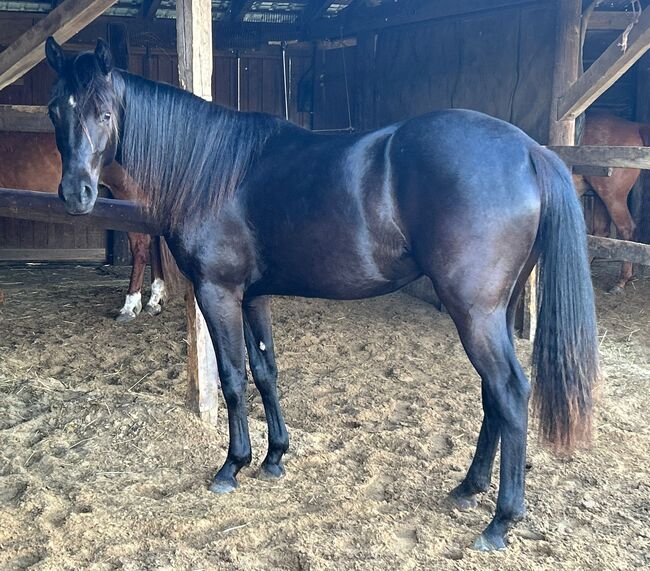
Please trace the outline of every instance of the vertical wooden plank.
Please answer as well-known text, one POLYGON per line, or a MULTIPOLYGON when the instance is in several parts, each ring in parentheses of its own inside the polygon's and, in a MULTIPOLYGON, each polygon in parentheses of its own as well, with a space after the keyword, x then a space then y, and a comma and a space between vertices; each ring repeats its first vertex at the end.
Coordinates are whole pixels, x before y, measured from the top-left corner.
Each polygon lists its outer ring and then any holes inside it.
MULTIPOLYGON (((575 134, 575 120, 557 121, 558 98, 565 92, 566 88, 577 80, 579 72, 580 37, 580 29, 582 6, 581 0, 565 0, 559 3, 557 16, 555 65, 554 69, 549 129, 549 145, 573 145, 575 134)), ((526 285, 524 297, 523 329, 522 333, 524 337, 533 341, 537 324, 538 309, 537 304, 537 272, 535 267, 526 285)))
MULTIPOLYGON (((177 0, 176 4, 179 81, 182 87, 208 100, 212 99, 211 79, 213 66, 211 0, 177 0)), ((216 359, 206 323, 196 302, 192 286, 188 285, 186 296, 186 302, 189 346, 188 351, 189 403, 198 413, 202 420, 215 425, 217 418, 219 385, 216 359)))
MULTIPOLYGON (((128 33, 125 25, 110 23, 108 26, 108 38, 115 65, 117 68, 128 70, 130 62, 128 33)), ((106 232, 107 252, 107 257, 112 265, 118 265, 123 266, 132 264, 132 258, 127 233, 116 231, 107 231, 100 230, 100 232, 106 232)), ((87 240, 89 244, 93 242, 97 235, 98 230, 89 228, 87 240)))
MULTIPOLYGON (((637 66, 636 120, 645 123, 650 123, 650 54, 646 54, 639 62, 637 66)), ((642 171, 641 180, 639 213, 635 221, 637 225, 637 239, 638 241, 650 244, 650 171, 642 171)), ((638 267, 636 272, 648 272, 647 268, 638 267)), ((650 135, 650 125, 648 131, 650 135)), ((649 141, 644 141, 647 145, 649 141)))

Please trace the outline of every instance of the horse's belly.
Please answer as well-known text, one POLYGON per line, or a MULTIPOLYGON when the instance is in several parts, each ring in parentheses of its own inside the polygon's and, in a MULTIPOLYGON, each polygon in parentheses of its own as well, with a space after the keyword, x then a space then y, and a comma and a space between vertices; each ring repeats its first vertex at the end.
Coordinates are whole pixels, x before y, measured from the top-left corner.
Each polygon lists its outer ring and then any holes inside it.
POLYGON ((321 241, 314 243, 304 242, 300 248, 290 247, 281 249, 271 262, 265 265, 261 278, 251 285, 250 293, 257 295, 290 295, 336 299, 357 299, 385 294, 395 290, 417 278, 420 274, 409 252, 400 246, 361 240, 351 241, 344 238, 332 236, 330 241, 321 241))

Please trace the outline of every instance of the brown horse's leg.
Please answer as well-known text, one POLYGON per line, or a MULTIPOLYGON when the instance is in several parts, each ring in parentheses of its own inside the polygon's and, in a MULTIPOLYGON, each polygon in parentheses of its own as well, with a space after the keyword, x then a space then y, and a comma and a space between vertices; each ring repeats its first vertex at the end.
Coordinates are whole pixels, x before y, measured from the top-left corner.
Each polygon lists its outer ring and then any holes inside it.
POLYGON ((160 244, 160 236, 155 236, 150 238, 150 259, 152 279, 151 296, 144 309, 145 313, 149 315, 158 315, 162 310, 162 306, 166 300, 167 294, 163 275, 160 244))
MULTIPOLYGON (((609 197, 604 197, 604 201, 612 220, 615 225, 620 239, 627 240, 633 240, 635 236, 635 224, 631 215, 628 209, 626 200, 613 202, 608 200, 609 197)), ((633 278, 633 263, 623 261, 618 281, 610 291, 612 293, 618 293, 622 292, 626 284, 633 278)))
POLYGON ((139 233, 129 233, 128 237, 133 260, 131 276, 129 287, 125 302, 116 319, 119 322, 127 322, 133 320, 140 312, 142 308, 141 293, 147 261, 147 255, 149 247, 150 238, 148 235, 139 233))

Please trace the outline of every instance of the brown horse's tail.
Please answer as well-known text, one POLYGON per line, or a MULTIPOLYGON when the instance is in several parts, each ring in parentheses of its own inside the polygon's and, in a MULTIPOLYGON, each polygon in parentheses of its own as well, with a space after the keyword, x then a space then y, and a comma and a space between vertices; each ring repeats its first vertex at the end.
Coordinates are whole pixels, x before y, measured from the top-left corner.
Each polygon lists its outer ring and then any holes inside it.
POLYGON ((589 268, 584 217, 568 169, 554 153, 537 146, 529 151, 541 191, 542 208, 538 236, 540 255, 538 274, 538 320, 533 355, 533 407, 539 419, 539 429, 542 439, 559 452, 570 453, 579 442, 589 442, 591 437, 594 395, 594 386, 599 375, 598 343, 593 290, 589 268))

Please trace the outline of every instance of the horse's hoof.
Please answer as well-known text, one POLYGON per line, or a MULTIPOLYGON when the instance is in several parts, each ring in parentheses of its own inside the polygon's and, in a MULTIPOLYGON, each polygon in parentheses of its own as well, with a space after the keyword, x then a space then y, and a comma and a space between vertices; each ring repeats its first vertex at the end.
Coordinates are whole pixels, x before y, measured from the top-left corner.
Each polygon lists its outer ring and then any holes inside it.
POLYGON ((280 464, 263 464, 260 468, 257 474, 257 479, 268 481, 272 481, 280 479, 285 476, 285 472, 284 467, 280 464))
POLYGON ((499 537, 488 538, 483 532, 476 540, 473 546, 474 549, 479 551, 486 552, 501 550, 506 549, 506 545, 504 539, 499 537))
POLYGON ((624 287, 619 284, 616 284, 616 285, 611 288, 610 287, 609 293, 612 294, 620 294, 624 292, 624 287))
POLYGON ((117 317, 115 319, 116 322, 120 323, 124 323, 129 322, 135 319, 137 317, 136 316, 135 312, 131 311, 124 311, 119 313, 117 317))
POLYGON ((453 504, 455 508, 461 511, 469 511, 474 509, 477 507, 478 503, 476 495, 466 496, 454 493, 454 490, 448 495, 453 504))
POLYGON ((209 487, 209 491, 218 494, 226 494, 235 491, 238 486, 238 484, 234 478, 229 480, 219 480, 215 479, 209 487))
POLYGON ((158 304, 156 305, 148 304, 143 309, 144 313, 145 313, 150 316, 155 316, 161 313, 162 311, 162 306, 158 304))
POLYGON ((474 509, 478 504, 475 493, 470 496, 464 494, 457 489, 459 488, 454 488, 449 494, 449 498, 456 509, 465 512, 474 509))

